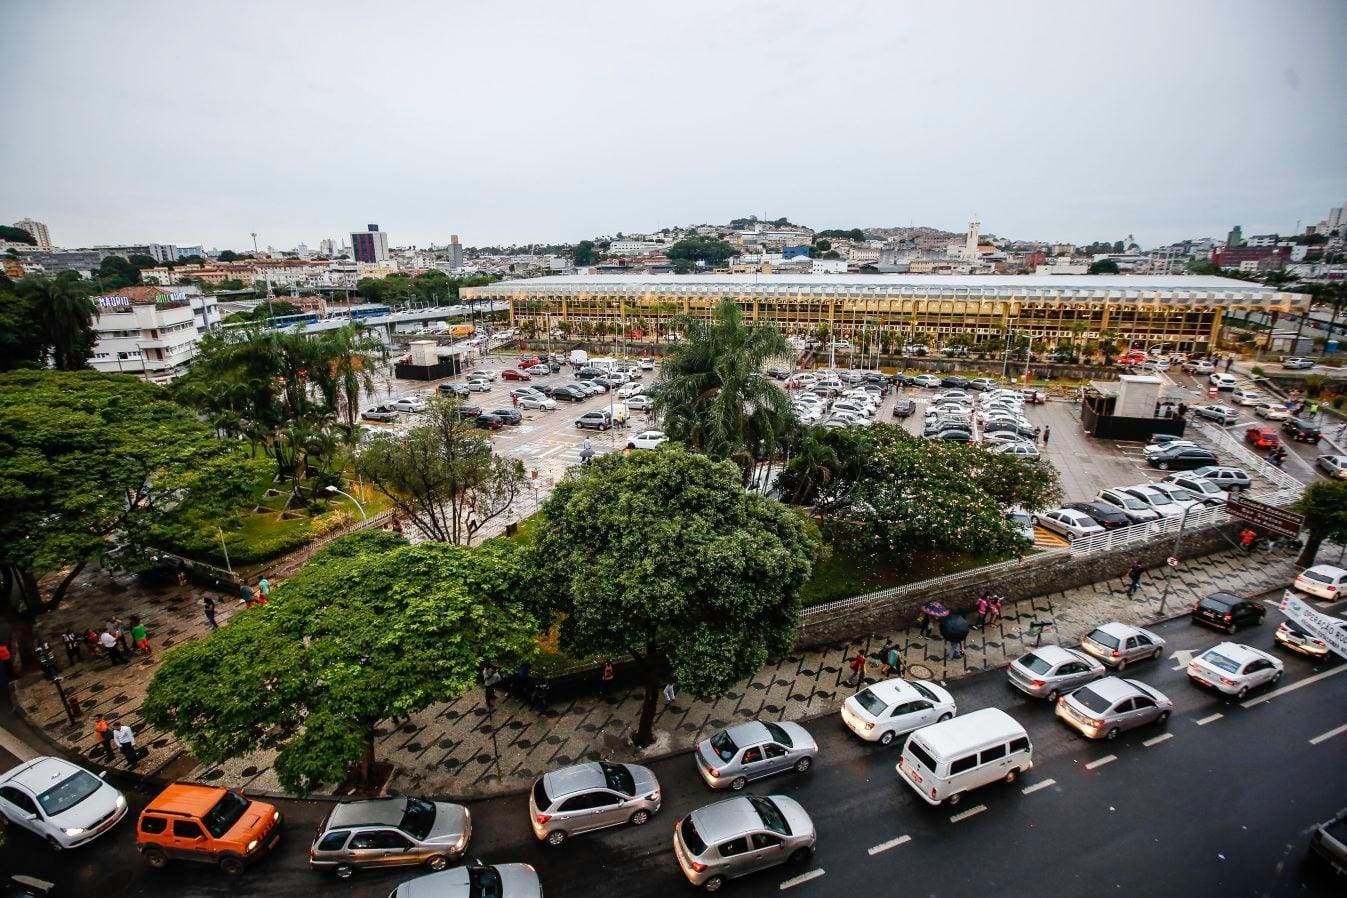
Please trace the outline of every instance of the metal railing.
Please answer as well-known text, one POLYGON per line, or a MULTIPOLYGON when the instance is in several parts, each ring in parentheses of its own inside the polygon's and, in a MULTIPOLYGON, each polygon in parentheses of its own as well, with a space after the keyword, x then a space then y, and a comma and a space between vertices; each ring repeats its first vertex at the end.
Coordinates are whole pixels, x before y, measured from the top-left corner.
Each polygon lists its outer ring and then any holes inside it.
POLYGON ((1255 474, 1273 483, 1281 490, 1294 490, 1298 496, 1304 489, 1304 485, 1286 472, 1253 453, 1240 441, 1236 439, 1225 429, 1205 422, 1195 421, 1194 426, 1204 437, 1225 452, 1236 457, 1255 474))

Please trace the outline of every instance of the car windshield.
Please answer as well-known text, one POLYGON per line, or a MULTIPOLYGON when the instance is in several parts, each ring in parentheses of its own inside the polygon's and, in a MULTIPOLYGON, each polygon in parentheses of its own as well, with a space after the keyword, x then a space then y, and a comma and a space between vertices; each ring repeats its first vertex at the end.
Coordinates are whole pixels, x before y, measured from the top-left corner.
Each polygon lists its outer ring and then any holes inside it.
POLYGON ((1312 570, 1303 571, 1302 577, 1318 582, 1328 584, 1333 583, 1333 578, 1312 570))
POLYGON ((252 802, 235 793, 226 792, 216 804, 203 816, 202 821, 213 837, 220 838, 224 836, 241 817, 252 802))
POLYGON ((611 790, 629 796, 634 795, 635 791, 634 779, 629 770, 625 765, 600 762, 607 787, 611 790))
POLYGON ((1173 504, 1169 497, 1158 491, 1149 491, 1144 494, 1152 505, 1159 506, 1173 504))
POLYGON ((533 790, 534 803, 539 811, 545 811, 551 807, 551 799, 548 795, 545 789, 543 778, 541 776, 535 783, 533 790))
POLYGON ((929 689, 920 683, 914 683, 911 684, 916 691, 925 698, 933 702, 940 702, 939 698, 929 689))
POLYGON ((503 889, 500 875, 493 866, 468 867, 469 883, 469 898, 503 898, 503 889))
POLYGON ((50 789, 40 794, 37 799, 46 817, 50 817, 61 813, 77 805, 98 790, 102 783, 98 778, 83 770, 78 770, 50 789))
POLYGON ((914 739, 910 739, 906 748, 919 763, 929 771, 934 772, 937 766, 934 760, 921 744, 914 739))
POLYGON ((1090 633, 1087 638, 1099 644, 1115 650, 1119 645, 1119 639, 1112 635, 1102 629, 1097 628, 1090 633))
POLYGON ((785 818, 778 807, 770 798, 758 797, 750 797, 749 801, 757 811, 764 826, 770 830, 784 836, 791 836, 791 831, 785 818))
POLYGON ((1141 510, 1146 508, 1145 503, 1129 495, 1118 494, 1117 499, 1122 506, 1132 510, 1141 510))
POLYGON ((856 702, 866 711, 874 716, 879 716, 885 711, 886 707, 885 703, 881 700, 868 688, 866 688, 855 694, 856 702))
POLYGON ((793 747, 793 742, 786 730, 777 723, 769 722, 765 722, 764 725, 772 739, 778 744, 787 747, 793 747))
POLYGON ((1019 664, 1024 667, 1035 673, 1042 674, 1047 673, 1052 667, 1052 665, 1034 653, 1030 653, 1019 660, 1019 664))
POLYGON ((1087 687, 1082 687, 1071 694, 1071 698, 1095 714, 1102 714, 1110 708, 1113 703, 1087 687))
POLYGON ((1211 650, 1201 657, 1209 664, 1229 673, 1237 673, 1239 669, 1239 664, 1226 656, 1221 654, 1215 650, 1211 650))
POLYGON ((421 841, 431 832, 435 816, 435 806, 430 802, 418 799, 409 799, 399 828, 421 841))
POLYGON ((712 748, 721 760, 726 761, 732 760, 738 752, 738 748, 726 731, 720 731, 712 736, 709 741, 712 748))
POLYGON ((1231 602, 1219 596, 1208 596, 1199 601, 1200 606, 1207 609, 1217 611, 1223 614, 1229 611, 1231 602))
POLYGON ((680 830, 684 844, 693 856, 699 856, 705 853, 707 845, 696 829, 691 816, 683 818, 680 824, 680 830))

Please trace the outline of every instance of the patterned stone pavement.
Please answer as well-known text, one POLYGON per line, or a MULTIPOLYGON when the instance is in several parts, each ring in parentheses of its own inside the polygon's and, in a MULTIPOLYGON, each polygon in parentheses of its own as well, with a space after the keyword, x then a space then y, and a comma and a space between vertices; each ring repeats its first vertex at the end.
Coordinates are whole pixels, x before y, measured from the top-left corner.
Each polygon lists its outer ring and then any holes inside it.
MULTIPOLYGON (((944 681, 1004 665, 1033 645, 1030 621, 1050 620, 1043 641, 1074 644, 1096 624, 1112 619, 1138 623, 1157 620, 1163 582, 1148 575, 1136 600, 1126 597, 1122 581, 1105 582, 1007 605, 1001 622, 969 634, 966 657, 948 661, 943 640, 923 640, 915 627, 796 653, 775 663, 713 703, 682 697, 659 710, 655 754, 680 750, 727 724, 752 719, 801 719, 832 713, 855 687, 846 685, 846 661, 860 646, 872 659, 866 682, 881 676, 875 656, 889 638, 902 649, 909 676, 944 681)), ((609 696, 599 696, 595 693, 554 705, 539 715, 517 697, 498 691, 494 710, 487 710, 481 690, 430 708, 398 726, 386 723, 378 738, 378 755, 398 765, 391 786, 404 792, 463 797, 509 790, 552 768, 585 759, 638 757, 624 742, 638 716, 641 690, 618 688, 609 696)), ((126 716, 149 755, 139 769, 149 772, 179 757, 184 747, 171 736, 145 728, 137 714, 154 662, 138 659, 129 666, 112 667, 106 660, 85 661, 66 673, 66 684, 89 712, 78 727, 68 727, 51 683, 29 677, 21 686, 21 701, 30 715, 53 738, 93 759, 92 713, 126 716)), ((71 602, 91 624, 110 612, 141 615, 147 622, 155 648, 201 635, 206 629, 198 590, 130 588, 108 596, 100 574, 98 585, 87 579, 71 602)), ((1220 589, 1253 594, 1288 583, 1296 572, 1291 556, 1248 556, 1232 551, 1188 561, 1174 574, 1165 614, 1181 614, 1195 598, 1220 589)), ((218 767, 196 766, 186 777, 267 792, 280 791, 267 753, 259 753, 218 767)), ((219 619, 222 624, 239 606, 233 598, 221 599, 219 619)), ((1327 562, 1337 554, 1327 548, 1322 555, 1327 562)))

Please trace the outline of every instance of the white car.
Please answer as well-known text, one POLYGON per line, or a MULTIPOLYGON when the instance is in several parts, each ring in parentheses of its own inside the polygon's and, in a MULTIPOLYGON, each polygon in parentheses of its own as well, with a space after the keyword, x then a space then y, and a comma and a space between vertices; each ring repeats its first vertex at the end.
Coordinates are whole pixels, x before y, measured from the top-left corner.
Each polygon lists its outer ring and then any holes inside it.
POLYGON ((1289 413, 1285 407, 1281 404, 1268 402, 1264 401, 1257 404, 1254 409, 1254 414, 1259 417, 1273 421, 1284 420, 1289 417, 1289 413))
POLYGON ((638 362, 639 368, 642 370, 653 370, 655 366, 653 357, 647 357, 641 357, 638 362))
POLYGON ((896 678, 878 682, 848 697, 843 704, 841 714, 843 722, 849 729, 863 740, 889 746, 897 736, 909 733, 924 726, 949 719, 957 713, 957 706, 953 697, 947 690, 931 681, 918 682, 896 678))
POLYGON ((1231 398, 1234 403, 1238 405, 1249 406, 1257 406, 1264 401, 1264 396, 1257 391, 1245 388, 1237 388, 1231 393, 1231 398))
POLYGON ((482 369, 473 371, 469 374, 469 378, 474 379, 484 379, 490 381, 494 381, 498 379, 499 375, 497 371, 493 370, 482 369))
POLYGON ((636 395, 640 393, 644 390, 644 385, 638 382, 629 382, 620 387, 617 393, 618 398, 625 399, 636 395))
POLYGON ((126 815, 128 805, 124 796, 100 777, 62 759, 44 756, 32 759, 0 775, 0 815, 16 826, 30 830, 55 848, 68 849, 87 843, 110 830, 126 815))
POLYGON ((466 381, 465 386, 470 392, 489 392, 492 387, 491 381, 484 378, 474 378, 466 381))
POLYGON ((1119 492, 1123 492, 1140 500, 1163 517, 1179 518, 1183 516, 1185 507, 1176 503, 1166 494, 1153 488, 1148 482, 1147 484, 1117 488, 1119 492))
POLYGON ((993 447, 989 451, 998 454, 1011 455, 1022 460, 1036 460, 1040 458, 1040 452, 1036 447, 1025 442, 1007 442, 993 447))
POLYGON ((1035 523, 1070 540, 1106 533, 1105 529, 1092 518, 1083 512, 1072 509, 1059 508, 1040 513, 1034 516, 1035 523))
POLYGON ((1314 359, 1299 357, 1290 357, 1283 360, 1283 367, 1288 370, 1305 370, 1312 369, 1316 363, 1314 359))
POLYGON ((631 436, 628 441, 628 448, 635 449, 654 449, 668 441, 668 437, 663 432, 656 430, 646 430, 631 436))
POLYGON ((1228 373, 1218 372, 1213 372, 1209 377, 1209 383, 1214 386, 1219 390, 1232 390, 1239 384, 1234 375, 1228 373))
POLYGON ((530 409, 552 411, 557 408, 555 400, 538 394, 526 394, 518 397, 518 407, 525 409, 530 409))
POLYGON ((1121 671, 1130 663, 1138 660, 1157 659, 1163 657, 1166 640, 1149 630, 1115 621, 1097 627, 1084 637, 1080 648, 1108 667, 1121 671))
POLYGON ((913 384, 920 387, 935 388, 941 386, 941 379, 933 375, 926 374, 916 376, 913 380, 913 384))
POLYGON ((1281 660, 1268 653, 1244 644, 1224 642, 1190 660, 1186 673, 1194 684, 1214 689, 1219 692, 1242 699, 1253 689, 1263 685, 1277 682, 1282 677, 1284 665, 1281 660))
POLYGON ((1294 580, 1293 587, 1297 590, 1325 599, 1338 599, 1347 583, 1347 570, 1329 565, 1316 565, 1301 572, 1294 580))
POLYGON ((1198 510, 1203 507, 1207 507, 1226 504, 1223 496, 1219 499, 1210 498, 1204 494, 1199 494, 1171 482, 1160 481, 1149 484, 1151 489, 1158 491, 1170 498, 1179 508, 1198 510))
POLYGON ((629 409, 642 410, 653 408, 654 404, 654 399, 646 394, 639 393, 625 399, 625 403, 629 409))
POLYGON ((423 397, 416 395, 408 395, 392 401, 390 405, 399 411, 417 413, 425 411, 428 406, 426 401, 423 397))

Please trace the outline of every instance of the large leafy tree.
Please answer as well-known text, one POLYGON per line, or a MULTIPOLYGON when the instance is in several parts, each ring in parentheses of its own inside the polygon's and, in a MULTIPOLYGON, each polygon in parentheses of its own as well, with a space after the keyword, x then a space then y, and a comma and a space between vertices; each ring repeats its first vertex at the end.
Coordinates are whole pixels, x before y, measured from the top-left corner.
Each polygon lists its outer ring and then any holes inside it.
POLYGON ((700 235, 695 235, 676 241, 665 253, 670 260, 701 261, 712 265, 722 263, 737 254, 738 250, 725 241, 712 237, 700 235))
POLYGON ((60 370, 77 370, 86 368, 96 340, 92 325, 96 307, 89 297, 89 286, 72 273, 51 278, 43 276, 30 276, 11 282, 0 283, 0 370, 23 367, 40 367, 48 364, 60 370))
POLYGON ((459 401, 445 397, 433 397, 423 417, 425 423, 412 428, 404 437, 381 433, 361 448, 356 460, 357 472, 391 500, 395 507, 431 539, 460 544, 470 544, 477 529, 507 512, 527 481, 522 462, 493 454, 490 438, 462 415, 459 401))
POLYGON ((230 514, 256 487, 256 472, 234 442, 220 440, 207 425, 171 400, 163 388, 121 375, 43 370, 0 373, 0 545, 0 569, 11 614, 27 622, 60 604, 68 587, 88 563, 119 547, 121 565, 133 565, 139 550, 186 528, 199 528, 230 514), (57 586, 48 595, 39 595, 37 579, 54 571, 65 571, 57 586))
POLYGON ((811 571, 820 543, 810 522, 775 501, 744 491, 736 466, 670 446, 651 452, 603 456, 563 480, 546 503, 533 548, 537 576, 534 589, 559 601, 561 646, 575 656, 631 657, 643 675, 644 701, 635 740, 643 746, 651 743, 656 702, 664 678, 673 677, 684 690, 703 696, 718 696, 740 679, 755 674, 769 658, 789 651, 798 632, 799 592, 811 571))
POLYGON ((227 627, 166 652, 140 711, 148 721, 181 737, 199 760, 213 765, 260 750, 278 750, 275 765, 282 786, 298 795, 346 780, 354 768, 363 779, 374 760, 375 725, 394 714, 406 715, 455 698, 472 688, 482 662, 510 666, 534 652, 537 622, 518 599, 528 580, 514 545, 496 540, 474 550, 434 542, 411 546, 392 534, 373 531, 335 541, 274 591, 268 604, 236 616, 227 627))
POLYGON ((654 389, 656 409, 670 437, 718 459, 734 458, 745 471, 758 459, 771 456, 794 416, 787 396, 760 373, 767 360, 790 352, 784 336, 774 324, 745 322, 737 303, 727 297, 718 304, 710 320, 688 315, 675 318, 675 327, 681 330, 685 339, 674 346, 663 362, 654 389))
POLYGON ((1303 515, 1308 533, 1306 543, 1298 560, 1299 564, 1305 567, 1312 566, 1323 541, 1328 540, 1347 545, 1347 481, 1335 480, 1317 482, 1307 487, 1293 509, 1303 515))

